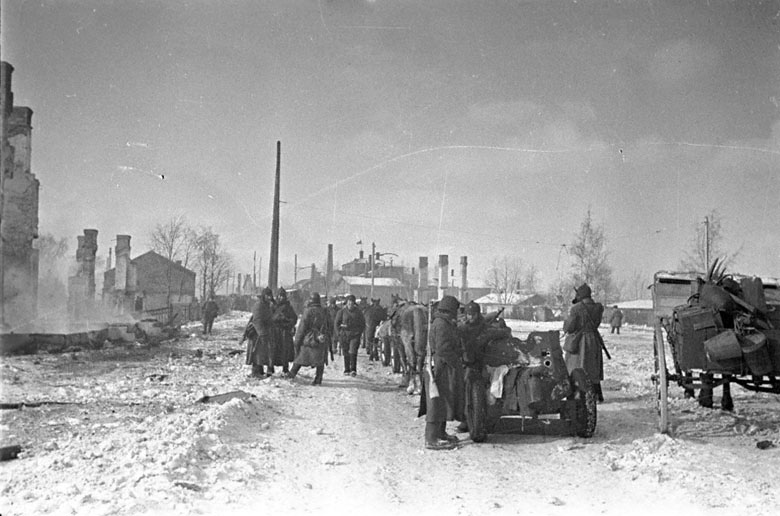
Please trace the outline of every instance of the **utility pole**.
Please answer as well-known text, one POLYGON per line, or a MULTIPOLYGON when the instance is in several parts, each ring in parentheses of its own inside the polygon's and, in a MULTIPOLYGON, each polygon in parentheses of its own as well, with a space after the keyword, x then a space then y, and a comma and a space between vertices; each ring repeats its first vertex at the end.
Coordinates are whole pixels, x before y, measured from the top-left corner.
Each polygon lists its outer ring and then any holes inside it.
POLYGON ((709 224, 709 218, 707 215, 704 222, 705 228, 704 258, 705 260, 705 272, 709 271, 710 259, 710 247, 709 224))
POLYGON ((270 257, 269 266, 268 286, 275 292, 278 284, 278 263, 279 241, 279 223, 280 187, 280 164, 281 142, 277 140, 277 151, 276 170, 274 192, 273 213, 270 257))
POLYGON ((254 251, 253 256, 253 269, 252 284, 253 290, 252 295, 255 295, 257 292, 257 255, 256 251, 254 251))
POLYGON ((298 269, 297 262, 297 252, 294 256, 294 285, 297 285, 297 273, 298 269))

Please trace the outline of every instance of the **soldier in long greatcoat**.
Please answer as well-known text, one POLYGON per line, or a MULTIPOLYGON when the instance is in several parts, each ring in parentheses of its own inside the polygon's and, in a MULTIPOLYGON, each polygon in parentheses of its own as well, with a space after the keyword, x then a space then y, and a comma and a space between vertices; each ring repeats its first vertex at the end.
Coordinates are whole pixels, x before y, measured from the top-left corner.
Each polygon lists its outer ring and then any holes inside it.
POLYGON ((262 292, 254 306, 252 312, 252 324, 257 335, 253 341, 251 341, 247 348, 247 352, 246 363, 252 366, 252 376, 262 378, 272 375, 273 369, 273 358, 270 352, 270 344, 272 333, 273 296, 270 288, 266 287, 262 292), (264 371, 264 367, 268 365, 268 375, 264 371))
POLYGON ((458 441, 457 437, 446 433, 446 422, 454 420, 463 421, 465 409, 465 391, 462 355, 464 350, 457 328, 457 316, 459 301, 452 296, 444 296, 438 305, 431 327, 429 338, 429 356, 425 360, 433 360, 432 368, 423 371, 425 399, 420 401, 425 404, 426 427, 425 432, 425 447, 431 449, 450 449, 456 446, 458 441), (439 396, 432 397, 432 381, 439 396))
POLYGON ((295 378, 301 367, 306 366, 315 367, 315 377, 312 385, 321 385, 324 371, 324 366, 327 362, 328 352, 332 353, 330 338, 333 332, 330 317, 326 309, 322 307, 319 293, 316 292, 312 294, 310 302, 303 312, 301 323, 295 335, 294 346, 297 353, 289 376, 291 379, 295 378), (306 341, 305 337, 309 332, 314 332, 315 336, 324 335, 323 343, 316 339, 309 339, 309 345, 304 345, 306 341))
POLYGON ((356 299, 354 295, 347 295, 347 305, 339 311, 336 317, 335 324, 341 346, 344 354, 344 375, 356 376, 357 355, 361 339, 365 326, 365 320, 362 312, 356 303, 356 299))
POLYGON ((567 340, 577 339, 579 343, 578 350, 574 353, 566 351, 565 360, 569 373, 578 368, 583 368, 594 387, 598 400, 603 402, 603 396, 600 383, 603 379, 602 341, 598 330, 604 310, 603 305, 594 301, 591 296, 591 288, 585 283, 575 289, 576 295, 568 316, 564 323, 563 328, 567 340))
POLYGON ((284 288, 280 288, 277 294, 277 298, 272 318, 273 328, 273 366, 282 366, 283 372, 286 376, 289 372, 289 363, 293 361, 295 357, 295 352, 293 343, 293 339, 297 317, 294 309, 288 299, 284 288))

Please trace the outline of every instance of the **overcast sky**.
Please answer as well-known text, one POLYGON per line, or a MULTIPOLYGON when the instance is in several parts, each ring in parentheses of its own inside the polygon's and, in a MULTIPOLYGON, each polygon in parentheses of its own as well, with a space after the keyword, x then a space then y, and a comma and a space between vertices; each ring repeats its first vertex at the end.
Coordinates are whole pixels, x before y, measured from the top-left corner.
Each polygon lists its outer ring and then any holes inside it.
POLYGON ((85 228, 99 229, 99 255, 106 256, 116 234, 132 235, 133 257, 147 250, 148 235, 155 224, 182 213, 195 225, 213 226, 243 272, 251 272, 253 251, 261 257, 266 282, 277 140, 282 141, 281 284, 291 283, 293 257, 297 252, 299 264, 324 263, 329 242, 333 243, 337 263, 348 262, 374 241, 379 252, 394 252, 408 266, 417 266, 418 257, 449 254, 452 268, 464 254, 469 257, 471 279, 478 281, 494 257, 517 256, 540 269, 544 285, 569 272, 570 261, 564 244, 570 244, 590 206, 595 222, 604 226, 616 279, 677 268, 697 225, 712 208, 721 214, 726 247, 743 249, 736 265, 741 273, 780 277, 780 1, 419 1, 198 1, 2 1, 2 59, 13 64, 15 102, 33 108, 32 169, 40 181, 40 232, 68 237, 74 257, 76 237, 85 228))

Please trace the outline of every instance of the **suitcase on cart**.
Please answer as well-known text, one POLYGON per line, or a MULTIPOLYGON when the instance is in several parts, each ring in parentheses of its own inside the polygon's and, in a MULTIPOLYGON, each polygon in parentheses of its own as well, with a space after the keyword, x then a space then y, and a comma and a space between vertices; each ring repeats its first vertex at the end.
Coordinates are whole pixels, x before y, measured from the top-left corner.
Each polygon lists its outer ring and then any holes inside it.
POLYGON ((675 341, 673 349, 675 360, 680 369, 685 371, 693 369, 707 369, 707 358, 704 346, 705 341, 715 336, 723 330, 723 326, 719 314, 710 308, 698 306, 681 305, 675 308, 673 314, 675 341))

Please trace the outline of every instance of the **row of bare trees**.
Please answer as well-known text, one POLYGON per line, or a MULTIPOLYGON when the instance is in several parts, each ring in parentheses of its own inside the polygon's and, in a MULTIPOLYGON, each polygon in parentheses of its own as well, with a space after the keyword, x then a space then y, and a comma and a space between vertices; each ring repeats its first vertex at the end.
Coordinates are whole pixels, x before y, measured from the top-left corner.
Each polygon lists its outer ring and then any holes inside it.
MULTIPOLYGON (((572 264, 569 272, 551 284, 548 293, 548 298, 566 301, 570 298, 573 288, 585 282, 591 286, 594 298, 604 302, 615 302, 625 298, 640 299, 646 294, 647 286, 652 283, 651 272, 645 273, 634 270, 629 277, 616 282, 613 277, 613 270, 609 263, 609 255, 604 227, 594 221, 590 207, 571 243, 565 247, 572 264)), ((684 251, 679 267, 681 271, 705 271, 707 267, 705 261, 707 255, 720 258, 726 265, 733 264, 742 248, 732 252, 726 251, 722 220, 717 211, 713 210, 706 215, 707 226, 697 221, 688 251, 684 251)), ((506 256, 494 261, 486 273, 486 283, 498 296, 499 303, 508 303, 515 292, 536 292, 539 280, 539 270, 533 265, 526 265, 521 258, 506 256)))
MULTIPOLYGON (((182 266, 196 271, 201 298, 204 299, 216 293, 227 281, 232 267, 232 257, 222 246, 219 235, 213 232, 211 227, 193 228, 183 215, 179 215, 162 224, 157 224, 149 236, 149 245, 152 250, 165 257, 171 262, 181 261, 182 266)), ((169 267, 167 281, 169 299, 172 288, 171 281, 171 268, 169 267)))

